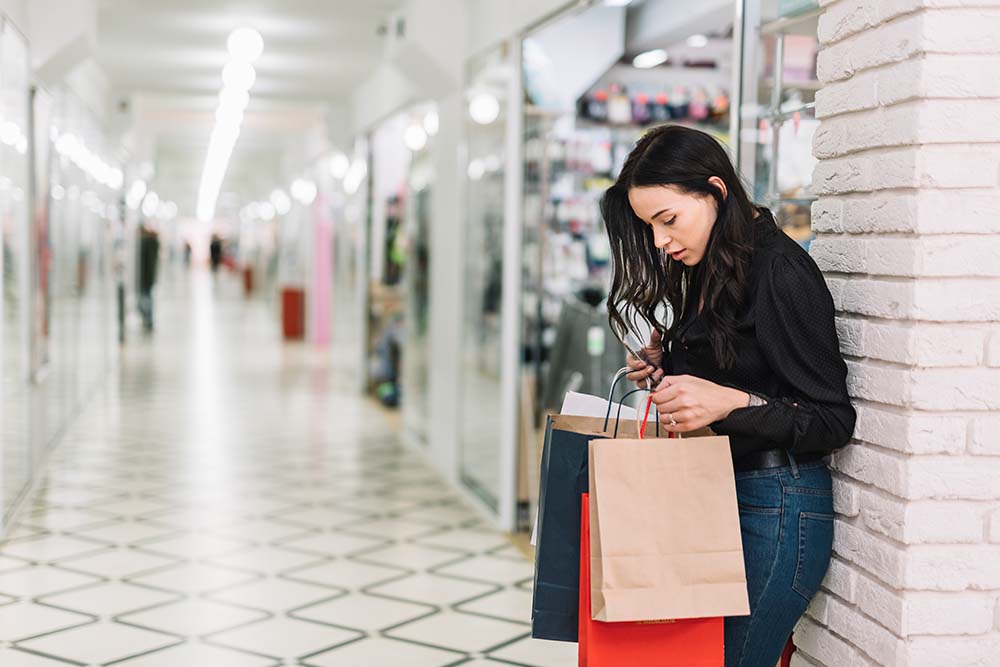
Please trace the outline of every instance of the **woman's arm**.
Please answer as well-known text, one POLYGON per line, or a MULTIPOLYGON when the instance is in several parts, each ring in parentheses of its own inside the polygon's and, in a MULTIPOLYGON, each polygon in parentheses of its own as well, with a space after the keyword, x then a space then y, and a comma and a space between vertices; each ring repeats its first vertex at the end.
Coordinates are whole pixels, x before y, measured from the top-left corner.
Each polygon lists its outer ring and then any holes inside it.
POLYGON ((768 273, 762 276, 754 302, 757 341, 769 365, 789 389, 786 396, 761 396, 766 405, 734 409, 727 417, 711 425, 713 430, 723 435, 751 435, 773 442, 794 452, 825 452, 844 446, 852 436, 856 417, 846 386, 847 368, 841 354, 835 326, 833 301, 821 273, 808 255, 794 256, 777 255, 768 273))

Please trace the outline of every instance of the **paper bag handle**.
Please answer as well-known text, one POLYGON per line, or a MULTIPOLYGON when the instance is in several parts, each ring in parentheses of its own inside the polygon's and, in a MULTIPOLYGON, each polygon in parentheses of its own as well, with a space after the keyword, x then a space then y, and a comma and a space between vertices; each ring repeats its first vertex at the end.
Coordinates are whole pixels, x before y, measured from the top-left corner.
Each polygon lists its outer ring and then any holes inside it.
MULTIPOLYGON (((627 366, 618 370, 615 374, 607 400, 607 407, 604 430, 607 431, 608 423, 610 419, 612 404, 613 406, 613 396, 616 388, 621 379, 627 375, 632 369, 627 366)), ((653 388, 651 378, 646 377, 647 390, 652 391, 653 388)), ((629 395, 635 391, 627 394, 623 399, 629 395)), ((620 418, 620 409, 619 416, 620 418)))
MULTIPOLYGON (((618 426, 620 422, 621 410, 626 399, 630 396, 637 393, 644 392, 651 393, 651 389, 635 389, 625 394, 622 399, 619 405, 615 429, 613 437, 617 438, 618 434, 618 426)), ((608 429, 610 418, 610 404, 609 402, 608 416, 606 419, 604 426, 605 433, 608 429)), ((659 437, 659 420, 657 412, 656 427, 656 436, 659 437)), ((641 425, 642 422, 638 420, 644 420, 645 416, 637 416, 637 420, 637 424, 641 425)))

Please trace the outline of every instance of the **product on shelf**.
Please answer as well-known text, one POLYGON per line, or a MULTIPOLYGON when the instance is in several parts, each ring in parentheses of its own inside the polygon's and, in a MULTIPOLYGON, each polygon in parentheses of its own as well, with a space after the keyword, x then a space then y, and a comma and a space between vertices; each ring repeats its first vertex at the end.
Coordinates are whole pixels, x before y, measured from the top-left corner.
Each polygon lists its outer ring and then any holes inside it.
POLYGON ((632 104, 625 92, 624 87, 616 83, 609 85, 608 108, 607 114, 609 122, 615 124, 628 124, 632 122, 632 104))

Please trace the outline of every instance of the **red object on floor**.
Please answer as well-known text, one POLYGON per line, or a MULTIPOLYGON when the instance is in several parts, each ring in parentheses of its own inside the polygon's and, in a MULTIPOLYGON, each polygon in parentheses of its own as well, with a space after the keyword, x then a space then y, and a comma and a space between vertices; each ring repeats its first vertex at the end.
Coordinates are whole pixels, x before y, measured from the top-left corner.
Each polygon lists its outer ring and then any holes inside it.
POLYGON ((724 618, 689 619, 657 622, 617 622, 611 623, 596 621, 591 619, 589 495, 583 493, 581 523, 581 565, 580 569, 578 667, 724 667, 724 618))
POLYGON ((305 299, 304 288, 282 288, 281 293, 283 335, 286 340, 298 340, 304 338, 304 311, 305 299))
POLYGON ((786 646, 783 652, 780 663, 780 667, 790 667, 791 661, 791 655, 796 651, 792 638, 790 637, 787 642, 786 646))
POLYGON ((253 267, 249 265, 243 267, 243 282, 245 295, 248 296, 252 295, 254 284, 254 278, 253 267))

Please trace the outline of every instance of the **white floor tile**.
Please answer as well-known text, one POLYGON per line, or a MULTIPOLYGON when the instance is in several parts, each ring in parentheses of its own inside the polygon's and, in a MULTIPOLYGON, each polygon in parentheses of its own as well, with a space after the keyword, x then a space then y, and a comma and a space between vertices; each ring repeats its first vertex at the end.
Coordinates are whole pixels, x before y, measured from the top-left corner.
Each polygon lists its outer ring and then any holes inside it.
POLYGON ((206 560, 207 564, 256 572, 264 574, 276 574, 307 565, 316 563, 322 559, 319 555, 292 551, 271 546, 258 546, 206 560))
POLYGON ((435 608, 431 606, 385 599, 360 593, 356 593, 301 609, 294 612, 294 617, 312 620, 366 632, 377 632, 434 612, 435 608))
POLYGON ((453 664, 462 657, 462 653, 452 652, 387 638, 371 637, 354 642, 343 647, 308 658, 304 664, 320 667, 377 667, 395 665, 410 667, 442 667, 453 664))
POLYGON ((490 652, 490 656, 524 665, 531 665, 535 667, 565 667, 576 663, 578 650, 578 645, 574 643, 549 641, 525 638, 495 651, 490 652))
POLYGON ((279 611, 286 611, 312 603, 323 599, 342 594, 342 590, 274 578, 267 578, 210 595, 213 600, 237 604, 260 609, 279 611))
POLYGON ((126 547, 114 547, 94 554, 81 557, 76 557, 60 561, 60 568, 96 575, 110 579, 122 579, 177 563, 176 559, 163 556, 157 556, 126 547))
POLYGON ((387 636, 425 643, 440 647, 473 653, 480 653, 528 633, 530 629, 527 625, 446 611, 408 624, 387 633, 387 636))
MULTIPOLYGON (((13 642, 39 635, 91 622, 91 618, 87 616, 60 610, 26 601, 0 606, 0 642, 13 642)), ((5 667, 6 663, 0 662, 5 667)))
POLYGON ((177 591, 192 595, 203 594, 253 580, 258 575, 197 563, 187 563, 161 571, 136 577, 130 580, 136 583, 170 591, 177 591))
POLYGON ((373 593, 416 602, 426 602, 441 606, 453 605, 471 598, 496 590, 496 586, 483 583, 461 581, 425 573, 418 573, 403 579, 367 589, 373 593))
POLYGON ((51 508, 38 512, 34 512, 23 517, 21 523, 39 527, 52 531, 65 531, 81 527, 89 526, 115 519, 113 514, 88 509, 74 508, 51 508))
POLYGON ((50 659, 14 649, 7 649, 0 647, 0 664, 4 667, 67 667, 67 663, 50 659))
POLYGON ((433 526, 429 526, 425 523, 394 518, 371 520, 361 520, 352 524, 346 524, 339 526, 340 530, 363 535, 369 535, 384 539, 403 540, 433 533, 438 529, 433 526))
POLYGON ((115 667, 269 667, 275 664, 273 660, 237 651, 192 642, 188 642, 177 646, 161 650, 116 664, 115 667))
POLYGON ((70 610, 109 618, 132 611, 164 603, 178 598, 177 594, 165 593, 122 582, 104 582, 93 586, 71 592, 49 595, 39 600, 44 603, 70 610))
POLYGON ((307 582, 316 582, 349 590, 355 590, 406 575, 407 571, 397 568, 392 568, 379 565, 373 565, 346 559, 338 559, 284 573, 284 578, 307 582))
POLYGON ((248 610, 230 605, 199 599, 187 599, 144 611, 123 615, 121 620, 155 630, 186 636, 199 636, 218 632, 266 618, 266 612, 248 610))
POLYGON ((177 643, 178 639, 163 634, 112 623, 98 623, 64 631, 19 643, 19 646, 51 656, 70 660, 81 661, 87 664, 103 664, 133 656, 177 643))
POLYGON ((0 592, 14 597, 31 598, 62 591, 96 582, 96 577, 65 571, 51 566, 41 565, 0 573, 0 592))
POLYGON ((455 576, 509 586, 533 576, 533 566, 525 560, 519 562, 490 555, 481 555, 433 570, 437 574, 455 576))
POLYGON ((154 525, 128 521, 117 521, 110 524, 94 528, 72 530, 75 536, 123 545, 135 544, 147 540, 168 535, 177 531, 154 525))
POLYGON ((317 554, 323 556, 344 556, 385 544, 386 540, 369 537, 365 537, 337 532, 328 532, 290 540, 278 544, 282 548, 292 550, 317 554))
POLYGON ((198 559, 215 557, 241 550, 247 547, 248 543, 244 541, 235 540, 202 533, 192 533, 184 535, 145 543, 141 547, 146 551, 162 554, 198 559))
POLYGON ((463 554, 450 550, 405 543, 398 544, 367 552, 353 557, 354 560, 390 565, 412 570, 424 570, 449 563, 465 557, 463 554))
POLYGON ((88 541, 62 535, 52 534, 41 537, 31 538, 6 543, 3 548, 3 553, 10 556, 36 562, 54 562, 77 555, 104 549, 108 545, 98 542, 88 541))
POLYGON ((457 610, 473 612, 516 622, 523 622, 531 617, 532 594, 528 591, 512 588, 507 588, 479 599, 458 605, 457 610))
POLYGON ((213 643, 236 648, 282 659, 293 659, 315 653, 359 637, 359 633, 301 620, 285 618, 275 618, 214 635, 210 639, 213 643))
POLYGON ((480 530, 460 529, 455 529, 420 538, 414 542, 425 545, 441 547, 458 550, 469 553, 480 553, 505 546, 510 543, 501 535, 480 530))

